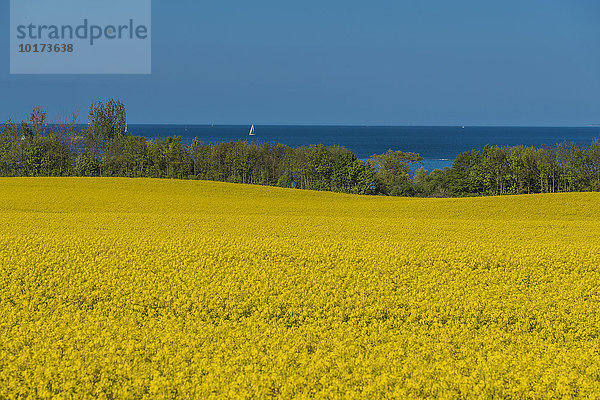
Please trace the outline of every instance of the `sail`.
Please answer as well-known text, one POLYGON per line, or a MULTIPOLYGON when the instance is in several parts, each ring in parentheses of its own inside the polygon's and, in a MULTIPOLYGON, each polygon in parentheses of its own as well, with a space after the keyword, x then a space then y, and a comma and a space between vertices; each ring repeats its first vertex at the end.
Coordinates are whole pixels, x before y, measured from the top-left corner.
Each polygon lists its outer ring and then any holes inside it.
POLYGON ((250 131, 249 135, 254 135, 255 133, 254 134, 255 130, 254 125, 252 125, 250 131))

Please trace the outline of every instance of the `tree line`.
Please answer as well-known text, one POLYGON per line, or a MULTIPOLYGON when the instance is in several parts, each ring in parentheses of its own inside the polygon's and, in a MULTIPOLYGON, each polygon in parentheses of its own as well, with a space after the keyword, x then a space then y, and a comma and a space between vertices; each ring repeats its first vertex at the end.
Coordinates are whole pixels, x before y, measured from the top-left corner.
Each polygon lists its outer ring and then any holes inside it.
POLYGON ((459 196, 478 195, 494 195, 600 191, 600 142, 596 139, 588 146, 583 146, 572 143, 565 143, 540 148, 520 146, 507 147, 487 146, 481 151, 470 151, 461 153, 453 162, 452 167, 434 171, 430 174, 422 170, 417 171, 414 177, 415 189, 423 193, 459 196))
POLYGON ((600 144, 596 139, 588 148, 566 143, 547 148, 486 146, 482 151, 471 151, 460 154, 450 168, 428 172, 423 167, 417 169, 423 159, 415 153, 392 150, 361 161, 348 149, 338 146, 313 145, 295 148, 276 143, 261 144, 244 142, 204 143, 197 139, 185 144, 180 136, 151 140, 128 133, 125 107, 120 101, 112 99, 105 103, 99 102, 90 105, 87 128, 79 129, 77 112, 62 116, 57 123, 48 125, 46 112, 38 106, 31 112, 27 120, 17 124, 9 119, 0 129, 0 176, 64 176, 143 177, 210 180, 373 195, 434 196, 492 195, 600 190, 600 144))

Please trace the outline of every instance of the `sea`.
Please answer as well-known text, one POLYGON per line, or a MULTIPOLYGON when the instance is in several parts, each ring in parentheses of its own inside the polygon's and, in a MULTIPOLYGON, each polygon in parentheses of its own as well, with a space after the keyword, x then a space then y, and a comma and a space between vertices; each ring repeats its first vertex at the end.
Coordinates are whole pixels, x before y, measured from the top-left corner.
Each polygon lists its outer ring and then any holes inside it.
POLYGON ((167 125, 129 124, 128 133, 152 139, 180 136, 185 143, 189 143, 195 138, 205 143, 214 143, 234 141, 246 141, 260 144, 274 142, 296 147, 316 144, 344 146, 354 152, 357 157, 364 160, 375 154, 385 153, 388 149, 419 153, 424 159, 422 165, 429 171, 439 168, 450 167, 457 155, 465 151, 482 150, 485 145, 512 146, 520 145, 540 147, 545 146, 553 146, 559 143, 574 143, 587 146, 595 139, 600 139, 600 126, 568 127, 518 127, 436 126, 324 126, 292 125, 255 125, 255 136, 249 136, 250 125, 167 125))

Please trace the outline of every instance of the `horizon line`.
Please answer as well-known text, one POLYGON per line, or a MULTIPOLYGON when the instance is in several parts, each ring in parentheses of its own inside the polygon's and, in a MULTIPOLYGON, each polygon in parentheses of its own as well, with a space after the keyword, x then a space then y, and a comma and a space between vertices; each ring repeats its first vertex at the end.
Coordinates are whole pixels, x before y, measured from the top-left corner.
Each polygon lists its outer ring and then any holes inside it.
POLYGON ((336 127, 393 128, 430 128, 434 127, 451 128, 483 128, 583 128, 587 127, 594 128, 600 128, 600 124, 563 125, 538 125, 534 124, 520 125, 483 125, 479 124, 475 125, 460 124, 454 125, 435 124, 429 125, 422 125, 416 124, 412 125, 378 124, 361 124, 321 123, 323 124, 315 123, 240 123, 165 123, 139 122, 127 122, 128 125, 188 126, 237 126, 242 127, 254 125, 254 126, 273 127, 336 127))

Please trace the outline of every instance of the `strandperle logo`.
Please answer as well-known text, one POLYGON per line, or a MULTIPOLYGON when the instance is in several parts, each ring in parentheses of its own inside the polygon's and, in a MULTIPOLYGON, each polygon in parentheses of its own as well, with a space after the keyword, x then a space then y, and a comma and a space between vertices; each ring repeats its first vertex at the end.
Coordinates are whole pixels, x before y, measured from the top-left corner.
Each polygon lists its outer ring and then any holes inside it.
POLYGON ((139 25, 135 23, 133 19, 129 19, 128 24, 118 25, 119 24, 101 26, 89 24, 88 19, 84 19, 82 24, 77 26, 69 25, 41 25, 37 24, 21 25, 17 25, 17 39, 52 40, 56 40, 89 39, 89 44, 92 45, 100 39, 106 39, 110 40, 119 39, 138 39, 142 40, 147 39, 149 30, 146 25, 139 25))
POLYGON ((11 0, 10 39, 10 74, 151 74, 151 0, 51 0, 11 0))

